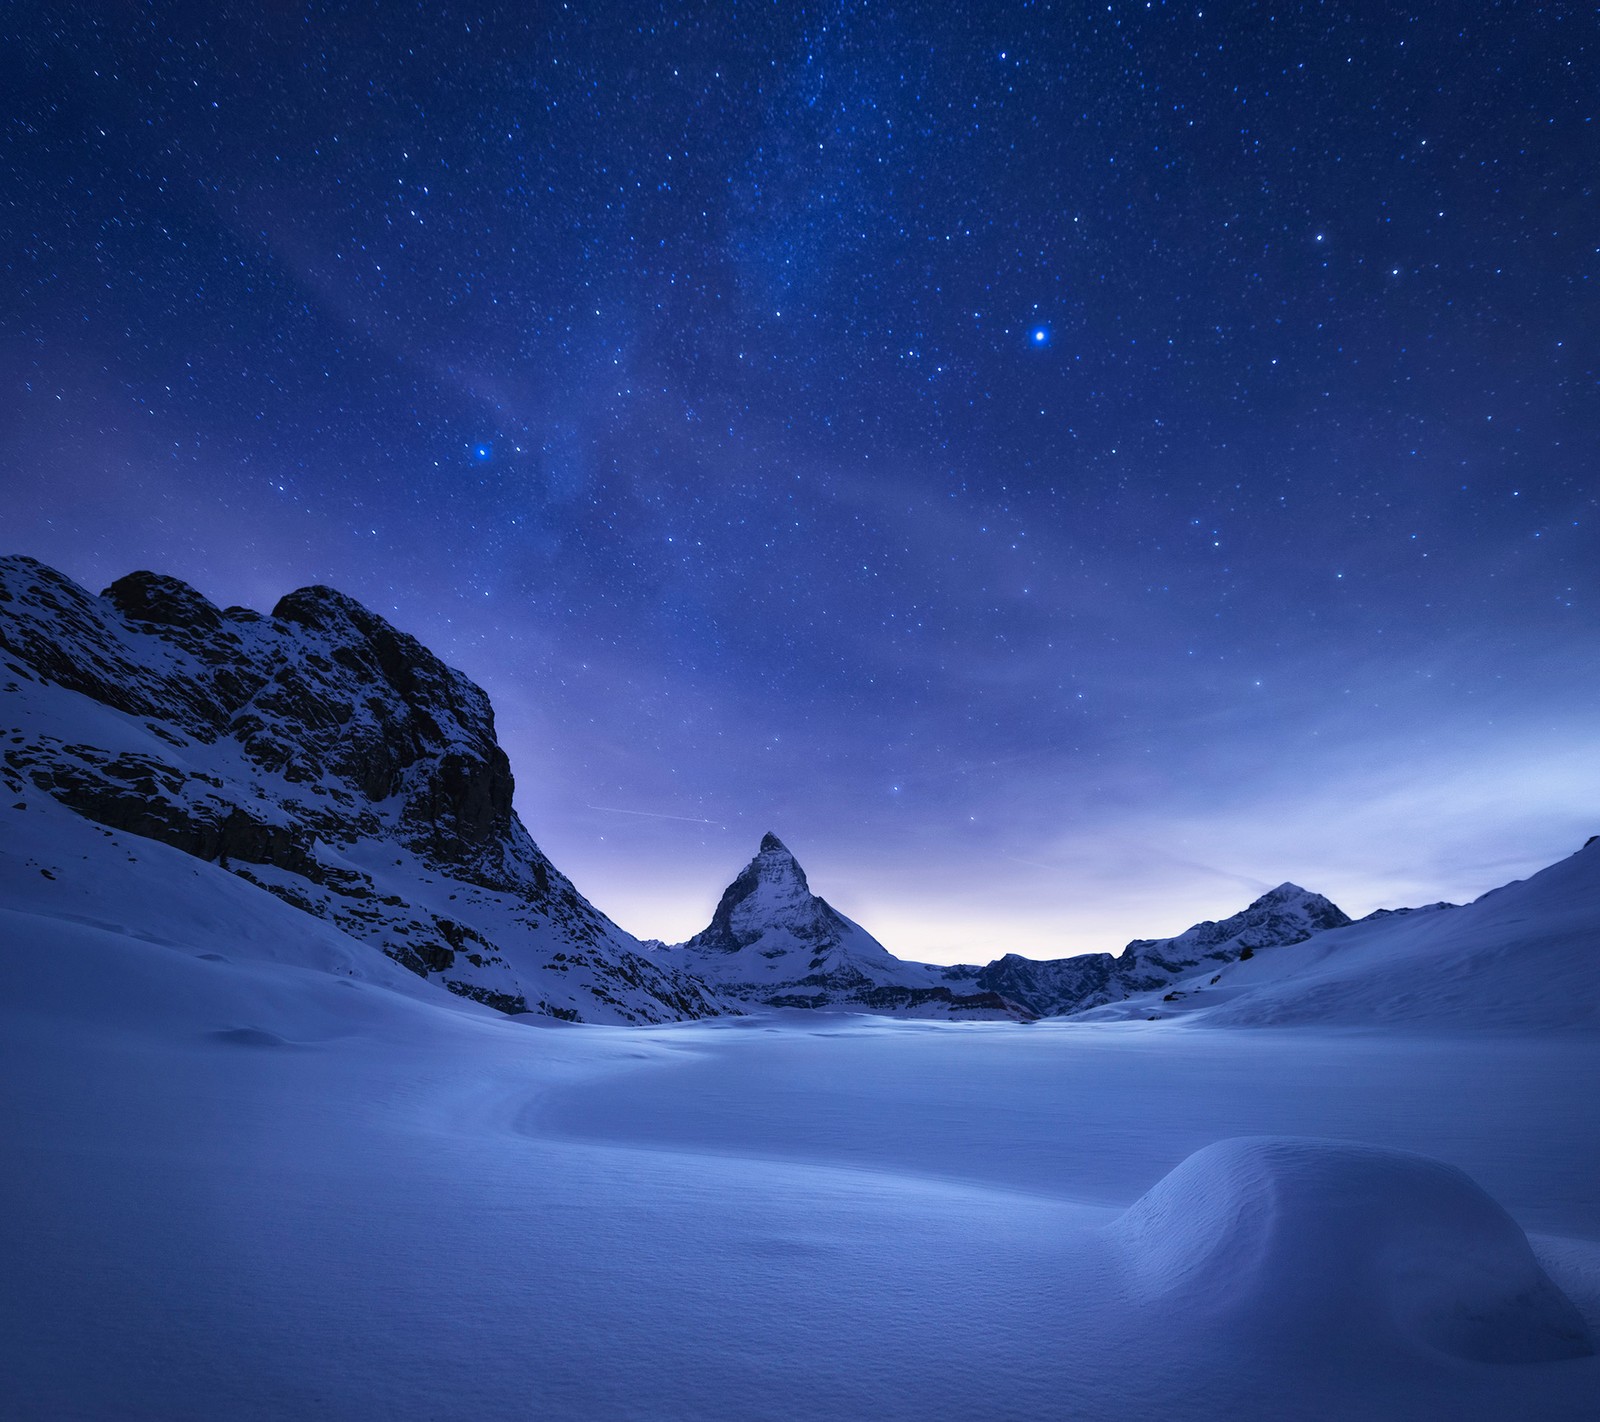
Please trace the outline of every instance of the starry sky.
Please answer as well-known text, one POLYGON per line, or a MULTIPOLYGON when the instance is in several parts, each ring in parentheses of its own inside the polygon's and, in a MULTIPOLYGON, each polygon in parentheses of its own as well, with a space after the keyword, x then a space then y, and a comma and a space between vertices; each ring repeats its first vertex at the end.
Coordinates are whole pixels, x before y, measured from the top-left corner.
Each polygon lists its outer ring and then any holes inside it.
POLYGON ((703 926, 722 887, 772 828, 796 851, 816 888, 902 955, 948 961, 1106 949, 1230 912, 1285 878, 1329 894, 1350 911, 1475 894, 1571 851, 1600 826, 1600 475, 1596 463, 1600 318, 1600 26, 1590 6, 1366 3, 610 4, 19 3, 1 18, 0 518, 6 543, 96 588, 136 566, 178 574, 218 602, 267 608, 288 588, 326 581, 381 610, 490 690, 533 836, 593 900, 638 935, 679 939, 703 926))

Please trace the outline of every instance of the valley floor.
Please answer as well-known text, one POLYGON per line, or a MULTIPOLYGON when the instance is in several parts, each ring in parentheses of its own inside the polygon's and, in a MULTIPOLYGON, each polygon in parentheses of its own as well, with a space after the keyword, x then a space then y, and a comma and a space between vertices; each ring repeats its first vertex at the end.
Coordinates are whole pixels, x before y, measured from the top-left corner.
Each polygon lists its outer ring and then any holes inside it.
POLYGON ((108 924, 0 911, 0 1370, 8 1417, 54 1419, 772 1419, 1593 1418, 1600 1359, 1491 1364, 1429 1350, 1369 1317, 1298 1331, 1257 1298, 1227 1291, 1181 1311, 1136 1286, 1114 1221, 1190 1152, 1229 1136, 1290 1133, 1404 1148, 1461 1166, 1529 1231, 1545 1267, 1600 1331, 1600 1046, 1591 1037, 1451 1039, 1322 1031, 1227 1031, 1170 1025, 936 1024, 800 1014, 648 1029, 534 1025, 336 971, 230 955, 226 942, 151 941, 108 924))

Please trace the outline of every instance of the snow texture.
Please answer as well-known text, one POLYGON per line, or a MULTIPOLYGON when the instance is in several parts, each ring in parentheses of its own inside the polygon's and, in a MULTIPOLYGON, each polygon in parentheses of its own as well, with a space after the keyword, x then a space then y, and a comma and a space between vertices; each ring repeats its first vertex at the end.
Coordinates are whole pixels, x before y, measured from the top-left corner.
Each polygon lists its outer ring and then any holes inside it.
POLYGON ((1294 947, 1256 954, 1247 960, 1176 979, 1166 993, 1151 992, 1081 1016, 1085 1019, 1180 1017, 1228 1026, 1347 1026, 1404 1025, 1414 1031, 1593 1032, 1600 1028, 1600 840, 1593 840, 1580 851, 1527 879, 1497 888, 1467 906, 1438 905, 1375 916, 1319 934, 1294 947))

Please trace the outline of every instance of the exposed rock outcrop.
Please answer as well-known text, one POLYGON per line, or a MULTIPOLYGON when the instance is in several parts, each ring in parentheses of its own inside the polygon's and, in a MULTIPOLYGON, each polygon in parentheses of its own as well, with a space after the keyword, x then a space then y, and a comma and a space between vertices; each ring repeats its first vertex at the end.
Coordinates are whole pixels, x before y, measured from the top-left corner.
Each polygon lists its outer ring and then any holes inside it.
POLYGON ((510 1011, 532 1011, 585 1020, 654 1022, 717 1014, 732 1007, 702 983, 657 960, 582 897, 534 843, 513 810, 513 779, 485 692, 414 639, 336 589, 314 586, 289 593, 267 616, 242 608, 220 609, 178 579, 143 571, 118 579, 98 597, 33 559, 0 558, 0 691, 13 732, 2 744, 7 784, 43 793, 107 827, 143 835, 228 868, 307 912, 327 918, 452 991, 510 1011))

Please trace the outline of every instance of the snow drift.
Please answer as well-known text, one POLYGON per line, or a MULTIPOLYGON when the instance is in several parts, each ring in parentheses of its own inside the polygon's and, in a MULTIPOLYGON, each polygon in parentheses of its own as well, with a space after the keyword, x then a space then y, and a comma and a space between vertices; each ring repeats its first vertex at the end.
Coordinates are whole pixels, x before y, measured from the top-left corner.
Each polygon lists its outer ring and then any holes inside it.
POLYGON ((1353 1335, 1358 1342, 1420 1345, 1472 1362, 1531 1363, 1590 1356, 1595 1347, 1582 1318, 1537 1262, 1524 1233, 1503 1209, 1457 1168, 1411 1152, 1304 1137, 1248 1137, 1220 1141, 1192 1154, 1122 1215, 1114 1228, 1126 1247, 1133 1290, 1166 1312, 1244 1328, 1289 1347, 1321 1346, 1337 1334, 1353 1335))
POLYGON ((1465 1168, 1516 1215, 1553 1279, 1600 1326, 1600 1225, 1592 1190, 1600 1160, 1587 1083, 1595 1079, 1595 1037, 1412 1039, 1401 1033, 1175 1030, 1173 1025, 908 1021, 803 1012, 624 1028, 506 1017, 409 973, 366 941, 174 846, 95 824, 33 788, 0 810, 0 1259, 0 1368, 7 1416, 412 1422, 528 1416, 714 1422, 974 1422, 1073 1416, 1104 1422, 1325 1422, 1329 1419, 1592 1422, 1600 1359, 1561 1354, 1562 1315, 1531 1275, 1492 1207, 1407 1178, 1338 1177, 1337 1188, 1365 1192, 1347 1219, 1335 1198, 1298 1207, 1279 1178, 1252 1194, 1227 1172, 1150 1196, 1144 1230, 1112 1223, 1188 1152, 1243 1134, 1332 1134, 1422 1151, 1465 1168), (1388 1264, 1392 1241, 1452 1209, 1431 1259, 1445 1283, 1429 1295, 1388 1264), (1462 1279, 1454 1254, 1489 1265, 1462 1279), (1485 1334, 1450 1323, 1479 1311, 1485 1334))

